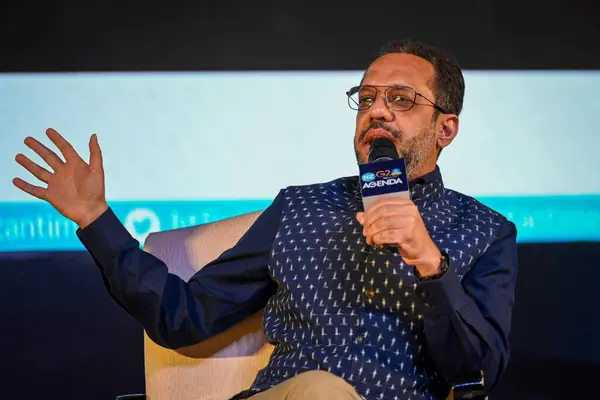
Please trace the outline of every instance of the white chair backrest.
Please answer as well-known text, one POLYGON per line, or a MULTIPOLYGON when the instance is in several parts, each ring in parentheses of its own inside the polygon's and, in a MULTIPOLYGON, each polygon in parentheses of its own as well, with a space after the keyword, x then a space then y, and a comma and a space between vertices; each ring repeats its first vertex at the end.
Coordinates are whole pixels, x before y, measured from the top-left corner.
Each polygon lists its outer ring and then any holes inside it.
MULTIPOLYGON (((146 334, 144 340, 146 391, 151 400, 186 400, 197 399, 224 400, 249 387, 259 370, 265 366, 272 351, 272 346, 268 344, 263 330, 261 314, 259 313, 227 331, 200 344, 177 350, 171 350, 160 347, 150 340, 146 334)), ((169 271, 187 281, 195 273, 226 250, 235 245, 261 213, 254 212, 207 224, 149 234, 144 243, 144 249, 165 262, 169 271)))

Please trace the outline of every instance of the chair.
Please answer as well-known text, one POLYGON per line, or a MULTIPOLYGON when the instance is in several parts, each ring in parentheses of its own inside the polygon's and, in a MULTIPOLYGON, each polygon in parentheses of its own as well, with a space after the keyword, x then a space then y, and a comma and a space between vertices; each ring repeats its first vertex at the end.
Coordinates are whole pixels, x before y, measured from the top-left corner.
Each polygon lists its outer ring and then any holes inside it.
MULTIPOLYGON (((249 387, 259 371, 266 365, 273 349, 272 345, 268 344, 262 327, 261 314, 257 314, 230 329, 200 344, 177 350, 172 350, 157 346, 144 332, 144 345, 146 388, 146 393, 151 400, 224 400, 249 387)), ((170 272, 186 280, 203 267, 237 242, 261 213, 257 211, 211 223, 149 234, 144 243, 144 249, 166 263, 170 272)))
MULTIPOLYGON (((260 311, 236 326, 200 344, 176 350, 167 349, 155 344, 144 332, 144 343, 146 394, 150 400, 225 400, 249 387, 260 369, 265 367, 274 348, 268 343, 263 330, 260 311)), ((187 281, 193 274, 236 243, 261 213, 257 211, 207 224, 153 233, 147 236, 143 248, 166 263, 170 272, 187 281)), ((453 398, 452 393, 447 400, 453 398)))

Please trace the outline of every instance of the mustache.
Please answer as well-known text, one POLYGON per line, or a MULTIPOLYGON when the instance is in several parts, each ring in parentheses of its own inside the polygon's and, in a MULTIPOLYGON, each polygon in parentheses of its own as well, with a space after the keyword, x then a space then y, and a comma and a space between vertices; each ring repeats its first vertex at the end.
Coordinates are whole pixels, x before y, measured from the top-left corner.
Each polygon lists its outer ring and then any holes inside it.
POLYGON ((378 128, 382 129, 391 134, 393 138, 397 140, 401 140, 401 132, 387 125, 383 122, 374 120, 360 133, 359 137, 358 142, 363 142, 369 130, 378 128))

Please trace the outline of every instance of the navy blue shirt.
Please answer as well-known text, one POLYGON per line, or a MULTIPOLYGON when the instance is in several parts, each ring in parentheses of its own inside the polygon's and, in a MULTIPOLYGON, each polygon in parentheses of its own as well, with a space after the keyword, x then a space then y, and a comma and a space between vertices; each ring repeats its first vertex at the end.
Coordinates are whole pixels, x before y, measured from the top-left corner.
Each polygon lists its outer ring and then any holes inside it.
POLYGON ((515 227, 513 223, 469 197, 445 188, 437 167, 433 172, 411 182, 411 197, 419 209, 430 234, 440 249, 450 255, 450 268, 441 278, 420 281, 392 247, 379 250, 365 244, 354 216, 362 207, 357 177, 343 178, 323 184, 285 188, 237 243, 186 281, 170 273, 163 261, 142 250, 110 209, 77 234, 99 267, 110 295, 142 325, 151 339, 166 348, 179 348, 197 343, 225 330, 263 308, 266 335, 276 347, 270 362, 244 396, 266 389, 304 370, 325 369, 346 379, 365 398, 445 398, 451 385, 483 372, 486 390, 493 388, 505 370, 509 357, 508 337, 512 312, 517 266, 515 227))

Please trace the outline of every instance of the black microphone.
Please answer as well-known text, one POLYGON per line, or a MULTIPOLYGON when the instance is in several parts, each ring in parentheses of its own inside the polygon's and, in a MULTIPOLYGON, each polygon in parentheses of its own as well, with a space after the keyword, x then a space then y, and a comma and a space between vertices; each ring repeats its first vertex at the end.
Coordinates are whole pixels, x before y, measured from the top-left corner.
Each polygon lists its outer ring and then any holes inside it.
POLYGON ((376 139, 371 143, 368 154, 368 163, 359 165, 360 174, 359 181, 361 189, 362 198, 365 211, 369 209, 375 201, 385 196, 396 197, 402 199, 410 199, 410 195, 406 170, 405 159, 399 156, 393 141, 384 137, 376 139))
POLYGON ((390 139, 383 137, 375 139, 371 144, 368 155, 368 163, 371 163, 391 160, 399 158, 396 148, 394 144, 390 139))

